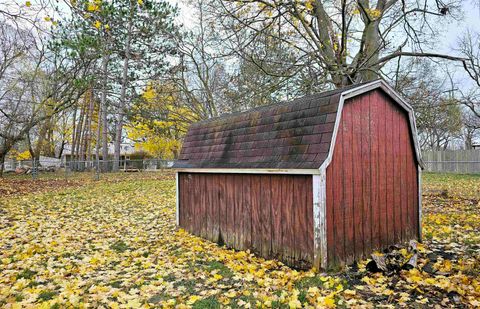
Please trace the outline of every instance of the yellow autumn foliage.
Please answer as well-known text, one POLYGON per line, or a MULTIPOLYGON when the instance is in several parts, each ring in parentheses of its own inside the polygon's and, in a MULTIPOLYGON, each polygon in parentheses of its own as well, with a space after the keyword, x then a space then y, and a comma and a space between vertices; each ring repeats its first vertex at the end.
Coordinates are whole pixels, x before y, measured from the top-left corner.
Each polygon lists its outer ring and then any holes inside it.
POLYGON ((26 150, 17 154, 16 155, 16 160, 22 161, 20 160, 27 160, 31 159, 31 155, 30 151, 26 150))
POLYGON ((141 95, 142 100, 137 103, 132 109, 135 115, 126 129, 128 138, 134 141, 136 149, 145 151, 154 157, 160 157, 166 159, 172 159, 177 156, 181 147, 181 139, 186 132, 190 122, 194 121, 198 118, 187 108, 182 106, 180 100, 177 96, 177 92, 172 85, 161 85, 149 83, 141 95), (162 118, 149 118, 142 115, 147 114, 162 115, 162 118))
MULTIPOLYGON (((0 202, 0 304, 6 308, 99 308, 215 308, 228 306, 246 308, 349 308, 396 307, 474 307, 480 305, 480 267, 478 249, 480 225, 478 201, 480 197, 480 176, 424 176, 424 202, 424 243, 419 248, 418 267, 408 270, 399 270, 391 275, 365 271, 366 260, 359 262, 356 270, 349 269, 329 274, 294 270, 275 260, 265 260, 248 251, 235 251, 195 236, 175 226, 175 179, 172 173, 140 173, 135 175, 115 174, 102 175, 101 181, 95 181, 81 173, 71 181, 78 186, 65 189, 63 175, 58 180, 62 186, 48 190, 47 185, 51 180, 34 182, 42 191, 3 196, 0 202), (439 189, 447 192, 438 195, 439 189), (444 227, 450 227, 447 234, 444 227)), ((11 179, 0 179, 0 191, 14 184, 11 179)))

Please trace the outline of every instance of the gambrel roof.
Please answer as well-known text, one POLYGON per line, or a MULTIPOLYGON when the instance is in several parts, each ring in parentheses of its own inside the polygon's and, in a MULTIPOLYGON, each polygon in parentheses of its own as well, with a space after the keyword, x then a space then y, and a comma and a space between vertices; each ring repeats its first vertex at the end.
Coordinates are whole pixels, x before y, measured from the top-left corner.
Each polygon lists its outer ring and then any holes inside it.
MULTIPOLYGON (((179 169, 277 169, 318 170, 331 154, 332 145, 335 139, 335 131, 339 122, 339 114, 343 106, 343 100, 377 88, 381 88, 407 111, 410 117, 412 132, 416 144, 416 133, 413 115, 411 107, 406 103, 382 80, 354 85, 343 88, 304 97, 296 100, 265 106, 239 113, 229 114, 192 124, 185 138, 180 155, 173 167, 179 169)), ((420 163, 419 152, 417 148, 417 158, 420 163)))

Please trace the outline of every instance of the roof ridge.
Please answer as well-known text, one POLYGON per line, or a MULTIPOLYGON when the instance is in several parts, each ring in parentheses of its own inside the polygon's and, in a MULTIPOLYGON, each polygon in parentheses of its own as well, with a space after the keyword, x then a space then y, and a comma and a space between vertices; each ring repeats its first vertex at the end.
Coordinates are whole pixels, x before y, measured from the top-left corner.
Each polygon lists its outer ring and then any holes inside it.
POLYGON ((294 105, 292 104, 298 103, 298 101, 311 99, 322 98, 333 95, 362 86, 362 85, 380 80, 381 79, 374 80, 350 85, 340 88, 329 90, 323 92, 305 95, 294 99, 289 101, 285 100, 270 104, 259 106, 243 111, 238 111, 229 113, 225 113, 211 118, 195 122, 195 125, 199 125, 209 123, 217 120, 224 119, 250 113, 264 110, 268 110, 269 108, 285 106, 294 105))

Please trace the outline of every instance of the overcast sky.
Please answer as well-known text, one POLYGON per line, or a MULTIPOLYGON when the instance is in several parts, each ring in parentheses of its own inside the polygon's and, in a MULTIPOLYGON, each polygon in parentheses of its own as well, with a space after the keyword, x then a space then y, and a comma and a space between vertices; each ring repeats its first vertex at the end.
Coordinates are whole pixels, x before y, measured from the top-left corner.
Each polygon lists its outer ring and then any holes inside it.
MULTIPOLYGON (((480 32, 480 0, 463 0, 462 4, 464 17, 462 20, 452 22, 448 25, 439 25, 446 30, 442 36, 437 39, 438 44, 435 48, 444 53, 455 54, 455 50, 457 46, 459 38, 468 31, 475 32, 480 32)), ((180 10, 179 18, 179 22, 188 28, 192 26, 194 22, 192 10, 189 8, 188 1, 182 0, 168 0, 172 3, 177 4, 180 10)), ((457 70, 456 77, 468 84, 471 82, 466 74, 463 70, 457 70)))
MULTIPOLYGON (((472 30, 480 31, 480 5, 479 7, 480 0, 464 0, 463 2, 464 17, 462 21, 452 23, 447 26, 448 30, 445 34, 443 40, 438 40, 445 43, 440 47, 444 50, 450 50, 454 48, 458 37, 468 29, 472 30)), ((179 20, 188 27, 192 25, 192 12, 187 3, 189 1, 175 0, 169 0, 170 2, 178 5, 180 12, 179 20)))
POLYGON ((480 28, 480 6, 474 4, 480 2, 480 1, 476 0, 464 0, 463 9, 464 7, 464 18, 461 22, 451 24, 448 31, 445 36, 445 48, 454 48, 458 37, 468 30, 475 31, 479 32, 480 28))

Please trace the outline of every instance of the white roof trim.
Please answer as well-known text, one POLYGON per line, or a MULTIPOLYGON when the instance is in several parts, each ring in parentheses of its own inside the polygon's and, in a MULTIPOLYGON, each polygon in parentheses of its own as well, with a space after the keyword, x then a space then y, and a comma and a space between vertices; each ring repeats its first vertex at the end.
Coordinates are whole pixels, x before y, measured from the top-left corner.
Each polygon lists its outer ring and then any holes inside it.
POLYGON ((291 168, 283 169, 277 169, 269 168, 271 169, 261 168, 174 168, 175 172, 198 173, 226 173, 249 174, 286 174, 309 175, 317 175, 321 172, 317 169, 289 169, 291 168))

